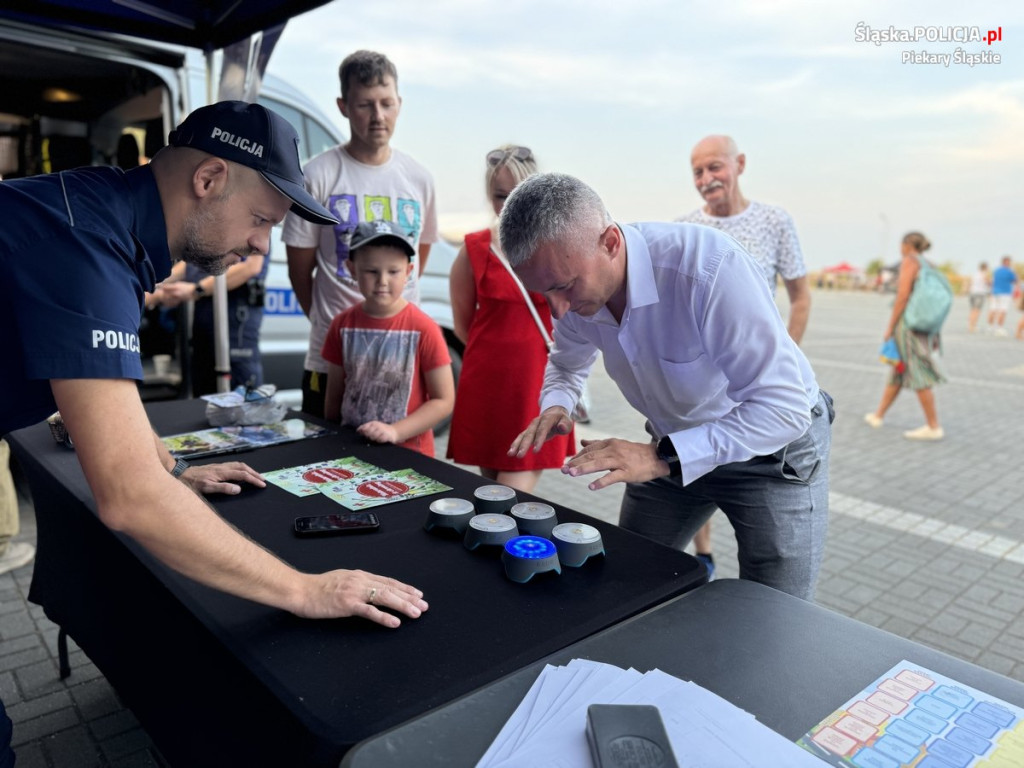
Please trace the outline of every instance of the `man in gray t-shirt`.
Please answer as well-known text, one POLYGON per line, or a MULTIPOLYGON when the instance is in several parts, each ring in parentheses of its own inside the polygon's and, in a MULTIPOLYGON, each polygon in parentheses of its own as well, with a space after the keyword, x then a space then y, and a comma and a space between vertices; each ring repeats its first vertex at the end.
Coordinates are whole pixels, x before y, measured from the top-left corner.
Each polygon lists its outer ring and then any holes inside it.
POLYGON ((350 141, 326 151, 309 161, 304 169, 306 188, 315 199, 334 213, 339 223, 333 226, 316 226, 290 215, 284 224, 283 239, 287 248, 289 275, 298 303, 311 321, 310 343, 304 366, 302 411, 323 417, 328 365, 320 352, 334 316, 363 300, 355 281, 347 270, 350 236, 359 222, 385 220, 396 223, 417 248, 412 260, 414 269, 403 293, 407 301, 419 303, 419 278, 427 262, 432 243, 438 239, 437 210, 433 180, 429 172, 409 156, 390 146, 401 108, 396 67, 383 53, 361 50, 347 56, 338 70, 342 96, 337 100, 340 112, 349 121, 350 141))

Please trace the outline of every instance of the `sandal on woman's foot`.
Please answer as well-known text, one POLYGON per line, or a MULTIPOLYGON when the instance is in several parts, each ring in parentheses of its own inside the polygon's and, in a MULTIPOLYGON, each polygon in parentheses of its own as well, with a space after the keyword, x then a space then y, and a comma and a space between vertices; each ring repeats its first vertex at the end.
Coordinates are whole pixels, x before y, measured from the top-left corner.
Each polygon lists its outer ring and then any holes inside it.
POLYGON ((911 440, 934 441, 941 440, 944 436, 944 430, 940 427, 933 428, 927 425, 903 433, 904 438, 911 440))

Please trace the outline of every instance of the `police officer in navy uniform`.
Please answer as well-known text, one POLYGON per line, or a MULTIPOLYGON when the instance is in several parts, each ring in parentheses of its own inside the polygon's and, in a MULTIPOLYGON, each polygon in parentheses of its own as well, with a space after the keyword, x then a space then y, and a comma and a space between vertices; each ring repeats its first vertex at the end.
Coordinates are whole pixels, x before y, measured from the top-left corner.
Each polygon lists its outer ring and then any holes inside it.
POLYGON ((147 165, 127 171, 109 167, 86 168, 4 182, 0 187, 4 223, 0 233, 0 326, 6 331, 0 380, 0 436, 42 420, 59 408, 104 524, 132 537, 167 565, 204 584, 308 618, 359 616, 393 628, 401 623, 396 613, 415 618, 427 607, 419 590, 391 579, 360 571, 338 570, 320 574, 302 574, 226 524, 198 495, 202 493, 240 493, 240 483, 266 485, 258 473, 239 461, 193 468, 173 459, 151 429, 135 383, 142 377, 138 332, 144 297, 179 259, 215 274, 249 255, 268 251, 271 228, 290 211, 322 225, 337 221, 304 190, 296 133, 287 121, 261 105, 223 101, 194 111, 169 137, 169 144, 147 165))

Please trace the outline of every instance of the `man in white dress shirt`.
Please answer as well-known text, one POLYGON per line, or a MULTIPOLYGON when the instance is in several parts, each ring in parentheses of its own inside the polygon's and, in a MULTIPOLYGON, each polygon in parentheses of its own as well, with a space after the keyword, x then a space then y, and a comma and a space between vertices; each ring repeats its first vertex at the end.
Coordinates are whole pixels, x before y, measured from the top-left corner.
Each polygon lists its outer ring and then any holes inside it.
POLYGON ((710 228, 681 224, 649 223, 630 225, 614 223, 596 191, 571 176, 544 173, 525 180, 510 195, 501 214, 500 235, 507 257, 527 288, 545 294, 557 324, 541 397, 541 413, 510 446, 510 453, 521 455, 571 427, 570 414, 592 364, 601 352, 608 372, 632 406, 647 416, 651 442, 636 443, 619 439, 587 441, 562 471, 574 476, 605 472, 588 486, 596 491, 618 481, 627 483, 619 522, 623 527, 681 549, 718 507, 728 516, 736 529, 741 577, 758 581, 806 599, 812 599, 823 552, 827 524, 831 399, 819 389, 809 363, 783 325, 763 275, 754 260, 735 241, 710 228))

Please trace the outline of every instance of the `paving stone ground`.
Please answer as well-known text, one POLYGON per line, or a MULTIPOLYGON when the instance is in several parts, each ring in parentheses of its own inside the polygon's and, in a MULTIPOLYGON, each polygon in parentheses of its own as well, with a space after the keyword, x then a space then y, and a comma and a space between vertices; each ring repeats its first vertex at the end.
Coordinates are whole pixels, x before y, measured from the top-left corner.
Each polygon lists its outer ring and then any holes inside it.
MULTIPOLYGON (((821 383, 836 399, 831 468, 831 517, 828 543, 817 595, 818 602, 841 613, 1024 682, 1024 481, 1016 442, 1024 405, 1024 343, 1011 338, 1019 314, 1012 310, 1010 338, 966 333, 966 299, 959 300, 945 328, 943 362, 949 381, 935 391, 946 439, 938 443, 912 443, 901 434, 924 423, 914 395, 903 393, 878 431, 866 426, 861 417, 876 406, 885 380, 885 366, 876 358, 892 295, 817 291, 804 347, 821 383)), ((0 576, 0 693, 15 724, 14 739, 19 768, 139 768, 165 765, 147 736, 94 665, 72 644, 72 676, 62 683, 57 676, 56 629, 26 597, 33 567, 0 576)), ((580 429, 581 436, 643 438, 643 419, 625 403, 602 370, 592 376, 593 421, 580 429)), ((536 493, 614 523, 622 490, 587 491, 585 481, 548 471, 536 493)), ((735 544, 728 520, 716 514, 713 537, 719 577, 736 577, 735 544)), ((22 540, 35 541, 35 528, 30 499, 22 497, 22 540)))

